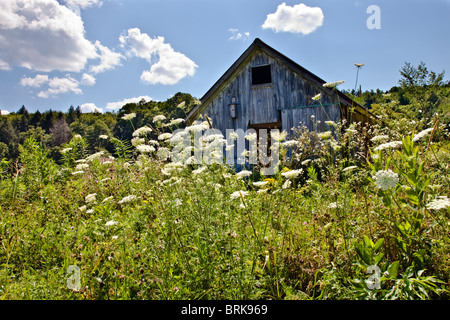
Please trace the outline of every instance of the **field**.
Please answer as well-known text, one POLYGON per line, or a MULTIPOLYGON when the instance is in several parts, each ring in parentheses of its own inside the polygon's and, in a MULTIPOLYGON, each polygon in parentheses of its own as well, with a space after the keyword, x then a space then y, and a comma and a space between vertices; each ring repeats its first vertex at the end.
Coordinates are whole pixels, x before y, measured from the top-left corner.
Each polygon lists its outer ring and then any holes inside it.
MULTIPOLYGON (((329 131, 324 133, 308 132, 300 128, 290 141, 278 140, 281 155, 279 170, 275 175, 262 176, 258 167, 250 167, 238 173, 221 163, 199 164, 172 161, 174 132, 161 136, 163 125, 174 119, 154 119, 159 126, 135 128, 132 144, 107 136, 101 137, 97 153, 88 153, 86 138, 77 134, 60 149, 62 159, 59 163, 48 157, 48 149, 31 137, 19 147, 19 162, 2 161, 2 168, 13 167, 11 171, 4 170, 0 183, 0 298, 6 299, 307 299, 449 299, 450 279, 450 187, 449 178, 450 146, 447 129, 436 114, 417 131, 418 125, 399 121, 390 125, 365 126, 360 124, 327 123, 329 131), (101 148, 102 141, 114 143, 114 155, 101 148), (149 132, 159 133, 159 139, 149 139, 149 132)), ((208 124, 204 122, 183 129, 188 136, 208 124)), ((132 124, 133 113, 122 116, 132 124)))

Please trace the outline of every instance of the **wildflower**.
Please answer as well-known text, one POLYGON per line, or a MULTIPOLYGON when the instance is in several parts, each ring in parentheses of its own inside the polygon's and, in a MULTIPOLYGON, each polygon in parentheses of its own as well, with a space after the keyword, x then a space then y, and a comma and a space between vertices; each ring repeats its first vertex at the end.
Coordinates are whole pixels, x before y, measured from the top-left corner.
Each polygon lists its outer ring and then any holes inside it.
POLYGON ((387 140, 390 137, 387 135, 378 135, 376 136, 375 136, 372 138, 371 139, 372 142, 375 142, 387 140))
POLYGON ((292 170, 284 172, 281 173, 281 175, 288 179, 293 179, 295 178, 303 172, 303 169, 298 169, 296 170, 292 170))
POLYGON ((95 153, 91 155, 86 158, 87 161, 92 161, 99 158, 105 153, 104 151, 100 151, 100 152, 95 153))
POLYGON ((94 194, 90 194, 85 197, 85 202, 87 203, 91 203, 95 201, 96 199, 96 193, 92 193, 94 194))
POLYGON ((270 190, 267 188, 263 189, 261 189, 256 192, 258 194, 263 194, 268 192, 270 190))
POLYGON ((108 139, 108 135, 99 135, 100 140, 101 139, 105 139, 104 140, 108 139))
POLYGON ((87 214, 91 214, 94 213, 94 209, 90 209, 86 211, 87 214))
POLYGON ((236 191, 231 194, 230 197, 231 200, 238 198, 243 197, 249 194, 249 192, 247 191, 239 190, 241 191, 236 191))
POLYGON ((103 202, 107 202, 113 199, 115 197, 111 196, 109 197, 108 197, 102 200, 104 201, 101 202, 105 203, 103 202))
POLYGON ((75 134, 73 137, 74 140, 81 139, 82 139, 82 136, 79 134, 75 134))
POLYGON ((158 115, 153 118, 153 122, 156 122, 154 123, 164 121, 166 118, 164 115, 158 115))
POLYGON ((170 150, 167 148, 163 147, 158 149, 157 156, 160 160, 164 161, 168 159, 170 155, 170 150))
POLYGON ((145 143, 145 139, 143 138, 136 137, 131 139, 131 144, 135 147, 136 147, 141 144, 145 143))
POLYGON ((395 149, 403 145, 401 141, 393 141, 391 142, 385 143, 378 146, 374 149, 375 151, 387 149, 395 149))
POLYGON ((174 200, 174 202, 175 206, 179 206, 182 205, 182 200, 181 200, 178 198, 174 200))
POLYGON ((331 131, 328 131, 324 132, 318 133, 319 138, 323 140, 328 140, 331 136, 331 131))
POLYGON ((337 124, 333 121, 329 120, 324 122, 326 123, 324 124, 326 124, 330 126, 334 126, 337 124))
POLYGON ((141 144, 135 147, 137 148, 139 152, 144 153, 148 153, 156 151, 154 150, 156 149, 152 146, 141 144))
POLYGON ((208 129, 208 126, 204 124, 198 124, 196 125, 192 125, 188 127, 185 128, 186 131, 191 132, 189 131, 196 132, 202 131, 208 129))
POLYGON ((118 204, 121 204, 130 202, 134 201, 137 197, 134 195, 130 195, 123 198, 123 199, 118 202, 118 204))
POLYGON ((85 172, 81 170, 82 171, 76 171, 71 174, 73 175, 82 174, 85 172))
POLYGON ((78 164, 75 168, 75 170, 79 171, 83 171, 81 170, 85 169, 89 168, 89 164, 83 163, 78 164))
POLYGON ((245 170, 243 170, 236 174, 236 178, 241 179, 245 177, 247 177, 253 174, 251 173, 253 172, 243 169, 245 170))
POLYGON ((121 119, 126 120, 130 120, 136 117, 136 113, 131 113, 129 114, 125 114, 125 115, 121 117, 121 119))
POLYGON ((427 209, 436 210, 445 209, 443 208, 450 207, 450 199, 446 196, 439 196, 438 198, 433 200, 429 203, 426 206, 427 209))
POLYGON ((355 169, 359 167, 356 166, 350 166, 345 168, 341 171, 344 172, 349 171, 355 169))
POLYGON ((393 172, 393 171, 389 169, 387 170, 381 170, 377 172, 376 173, 372 178, 374 180, 376 187, 382 189, 382 190, 386 190, 392 187, 395 187, 399 180, 398 175, 398 174, 393 172))
POLYGON ((325 83, 324 82, 323 87, 333 88, 345 82, 344 80, 340 80, 338 81, 329 83, 325 83))
POLYGON ((268 184, 268 181, 259 181, 257 182, 253 182, 253 185, 257 187, 262 187, 268 184))
POLYGON ((257 138, 257 134, 255 133, 250 133, 246 135, 245 138, 246 139, 249 141, 252 141, 256 139, 257 138))
POLYGON ((320 92, 319 94, 318 94, 313 97, 312 96, 312 100, 316 101, 320 99, 322 95, 320 92))
POLYGON ((416 135, 414 135, 413 141, 415 142, 420 140, 424 137, 428 135, 433 129, 434 128, 430 128, 426 129, 420 132, 416 135))
POLYGON ((300 163, 305 166, 311 161, 311 159, 307 159, 303 161, 300 163))
POLYGON ((290 188, 290 187, 292 184, 291 180, 287 179, 289 180, 286 180, 282 186, 282 189, 286 189, 290 188))
POLYGON ((236 140, 238 137, 238 133, 234 132, 232 132, 229 134, 229 138, 232 140, 236 140))
POLYGON ((63 154, 64 154, 72 150, 73 149, 69 147, 69 148, 62 149, 60 152, 63 154))
POLYGON ((163 133, 158 136, 158 140, 166 140, 172 138, 173 135, 170 133, 163 133))
POLYGON ((82 212, 86 211, 86 205, 84 205, 80 207, 79 206, 79 210, 82 212))
POLYGON ((337 203, 335 202, 333 202, 329 204, 328 207, 328 208, 332 209, 337 208, 337 203))
POLYGON ((286 138, 287 134, 287 132, 286 131, 282 131, 281 133, 277 130, 272 130, 270 134, 272 138, 273 139, 279 142, 280 142, 286 138))
POLYGON ((132 135, 134 136, 132 137, 137 137, 144 136, 152 131, 152 129, 146 126, 139 128, 134 131, 132 135))
POLYGON ((288 148, 293 147, 299 144, 299 142, 295 140, 288 140, 290 141, 286 141, 282 143, 282 146, 288 148))
POLYGON ((172 119, 169 124, 170 125, 176 125, 181 123, 185 121, 183 120, 185 119, 179 118, 175 119, 172 119))
POLYGON ((113 220, 109 220, 111 221, 106 222, 105 226, 109 227, 108 226, 116 225, 118 222, 113 220))

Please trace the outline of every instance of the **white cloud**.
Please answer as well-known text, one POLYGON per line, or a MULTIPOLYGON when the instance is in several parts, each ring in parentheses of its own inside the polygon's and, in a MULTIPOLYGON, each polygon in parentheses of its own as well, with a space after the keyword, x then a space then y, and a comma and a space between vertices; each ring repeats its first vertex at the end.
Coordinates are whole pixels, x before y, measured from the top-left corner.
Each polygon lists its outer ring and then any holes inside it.
POLYGON ((28 77, 26 78, 22 78, 20 82, 21 85, 23 86, 40 87, 44 84, 48 82, 49 80, 47 75, 38 74, 33 78, 28 77))
POLYGON ((96 49, 101 53, 99 54, 100 60, 100 64, 98 65, 92 66, 90 67, 90 71, 95 74, 103 72, 107 70, 113 69, 115 66, 120 65, 120 61, 123 56, 119 53, 114 52, 108 48, 102 45, 101 45, 100 41, 96 41, 95 44, 96 49))
MULTIPOLYGON (((0 69, 10 69, 14 66, 19 66, 43 72, 49 72, 53 70, 79 72, 84 68, 88 60, 98 58, 95 45, 85 38, 85 32, 83 22, 80 16, 56 0, 18 0, 14 1, 0 1, 0 69)), ((80 6, 97 1, 74 1, 80 6)))
POLYGON ((93 103, 85 103, 80 106, 80 111, 81 109, 82 113, 87 113, 98 112, 102 113, 104 109, 96 107, 97 106, 93 103))
POLYGON ((43 98, 56 97, 58 94, 72 92, 76 94, 81 94, 82 90, 79 87, 79 82, 75 79, 68 75, 63 78, 55 77, 48 79, 47 83, 48 85, 48 89, 44 91, 40 91, 37 96, 43 98))
POLYGON ((0 114, 2 115, 6 115, 9 114, 9 111, 5 110, 0 110, 0 114))
POLYGON ((324 16, 320 7, 309 7, 302 3, 291 7, 282 2, 278 7, 275 13, 268 14, 266 19, 262 27, 264 29, 272 29, 276 32, 287 32, 307 34, 312 32, 322 25, 324 16))
POLYGON ((190 59, 183 54, 179 52, 174 51, 170 44, 166 43, 164 37, 151 38, 148 34, 142 32, 137 28, 129 28, 126 36, 120 36, 119 40, 124 48, 128 48, 128 56, 134 56, 142 58, 148 61, 151 65, 150 70, 145 70, 141 75, 141 80, 148 83, 153 84, 160 83, 164 85, 170 85, 175 84, 187 76, 193 76, 198 66, 190 59))
POLYGON ((247 40, 245 39, 249 38, 250 34, 249 32, 245 32, 243 33, 239 32, 239 30, 234 28, 231 28, 227 31, 229 31, 233 34, 232 35, 229 39, 230 40, 247 40))
POLYGON ((111 102, 107 103, 106 108, 106 109, 113 110, 119 109, 121 108, 128 103, 137 103, 141 101, 143 99, 147 102, 153 100, 151 97, 147 96, 138 96, 140 97, 128 98, 121 101, 111 102))
POLYGON ((102 0, 66 0, 64 1, 68 7, 78 7, 83 9, 89 7, 96 5, 100 7, 102 4, 102 0))
POLYGON ((82 75, 81 84, 89 86, 93 86, 96 82, 96 81, 95 77, 89 74, 85 73, 82 75))

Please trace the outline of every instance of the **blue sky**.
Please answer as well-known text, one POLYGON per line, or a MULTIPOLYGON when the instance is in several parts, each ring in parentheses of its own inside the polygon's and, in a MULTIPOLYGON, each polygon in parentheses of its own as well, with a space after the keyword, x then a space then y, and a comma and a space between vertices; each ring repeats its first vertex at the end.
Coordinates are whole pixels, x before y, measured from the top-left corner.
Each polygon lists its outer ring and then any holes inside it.
POLYGON ((345 80, 340 89, 351 89, 355 87, 356 70, 355 63, 363 63, 358 82, 363 90, 378 89, 386 90, 398 84, 400 69, 406 61, 416 65, 423 60, 431 70, 438 72, 447 71, 446 80, 450 71, 450 18, 450 0, 429 0, 425 1, 403 0, 341 0, 282 1, 254 0, 11 0, 0 2, 0 110, 14 112, 24 104, 30 112, 52 110, 66 111, 71 106, 81 106, 83 111, 117 111, 126 101, 138 101, 142 98, 163 101, 180 91, 200 98, 257 37, 328 82, 345 80), (379 8, 380 20, 370 20, 376 12, 367 10, 373 4, 379 8), (379 22, 379 29, 369 29, 367 23, 379 22))

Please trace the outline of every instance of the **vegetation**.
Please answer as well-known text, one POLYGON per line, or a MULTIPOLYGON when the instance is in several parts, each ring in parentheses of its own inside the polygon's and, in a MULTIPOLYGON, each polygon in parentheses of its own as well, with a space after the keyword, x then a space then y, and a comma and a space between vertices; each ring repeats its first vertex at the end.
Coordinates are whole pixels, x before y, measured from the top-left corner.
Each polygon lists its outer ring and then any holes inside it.
POLYGON ((176 159, 176 140, 212 125, 209 119, 187 127, 179 120, 197 102, 190 95, 179 93, 165 102, 144 102, 126 105, 116 114, 82 114, 72 107, 67 113, 47 112, 29 115, 24 106, 19 112, 0 117, 0 296, 4 299, 450 299, 450 200, 449 85, 441 83, 414 83, 391 89, 389 93, 367 92, 354 98, 364 105, 370 100, 371 111, 383 122, 373 126, 327 122, 329 131, 324 133, 310 132, 301 127, 285 142, 283 134, 278 136, 281 153, 280 172, 265 177, 257 166, 236 173, 228 166, 212 161, 198 165, 190 164, 190 151, 183 160, 176 159), (75 278, 72 270, 79 270, 79 283, 75 278))

